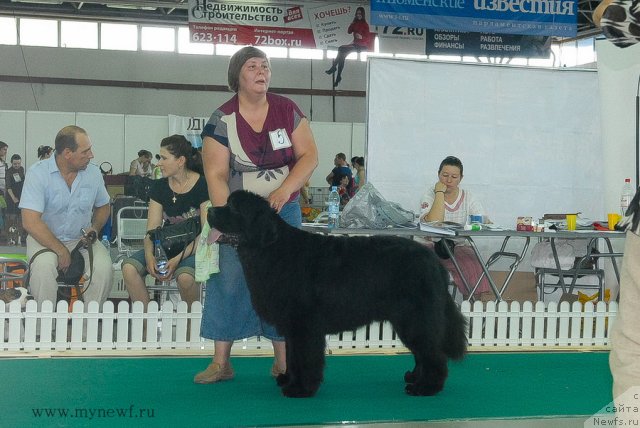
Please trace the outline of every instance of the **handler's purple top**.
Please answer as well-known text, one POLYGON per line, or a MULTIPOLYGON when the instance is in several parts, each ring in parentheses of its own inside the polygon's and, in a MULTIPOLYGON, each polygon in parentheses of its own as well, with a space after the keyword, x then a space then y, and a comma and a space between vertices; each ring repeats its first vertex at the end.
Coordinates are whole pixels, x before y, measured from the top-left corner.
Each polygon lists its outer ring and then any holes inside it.
MULTIPOLYGON (((265 197, 280 186, 295 164, 295 154, 291 143, 292 134, 299 124, 304 115, 295 103, 287 98, 267 92, 269 108, 263 128, 260 132, 254 131, 239 112, 239 104, 237 94, 213 113, 201 134, 203 138, 207 135, 228 147, 231 152, 229 186, 230 192, 241 189, 248 190, 265 197)), ((295 200, 300 192, 296 192, 291 195, 290 201, 295 200)))

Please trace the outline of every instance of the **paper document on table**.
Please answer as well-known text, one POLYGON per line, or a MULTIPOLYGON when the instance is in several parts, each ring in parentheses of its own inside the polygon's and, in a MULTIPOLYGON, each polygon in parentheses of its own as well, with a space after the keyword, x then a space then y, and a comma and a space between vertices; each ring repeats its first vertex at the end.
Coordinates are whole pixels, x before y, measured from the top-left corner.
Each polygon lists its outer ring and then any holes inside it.
POLYGON ((500 231, 505 230, 502 226, 496 224, 490 223, 492 224, 482 224, 482 228, 486 228, 488 230, 500 231))
POLYGON ((463 230, 463 226, 459 223, 444 221, 434 221, 430 222, 420 222, 419 227, 421 231, 429 232, 444 235, 449 235, 451 236, 456 235, 456 231, 463 230))

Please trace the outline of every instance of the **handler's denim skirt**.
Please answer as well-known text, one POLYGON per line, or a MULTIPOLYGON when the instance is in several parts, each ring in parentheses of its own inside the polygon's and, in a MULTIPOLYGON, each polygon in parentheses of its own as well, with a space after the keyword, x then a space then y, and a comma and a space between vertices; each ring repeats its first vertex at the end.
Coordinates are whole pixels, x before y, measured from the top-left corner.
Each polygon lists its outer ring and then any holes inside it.
MULTIPOLYGON (((261 336, 272 340, 281 341, 285 339, 277 333, 274 327, 262 321, 255 312, 251 302, 250 295, 236 250, 229 245, 221 244, 219 248, 219 262, 220 272, 212 275, 206 284, 206 292, 201 327, 201 337, 221 341, 233 341, 254 336, 261 336)), ((296 200, 285 204, 280 213, 281 218, 291 225, 300 228, 302 219, 299 202, 296 200)), ((291 265, 291 269, 298 268, 291 265)))

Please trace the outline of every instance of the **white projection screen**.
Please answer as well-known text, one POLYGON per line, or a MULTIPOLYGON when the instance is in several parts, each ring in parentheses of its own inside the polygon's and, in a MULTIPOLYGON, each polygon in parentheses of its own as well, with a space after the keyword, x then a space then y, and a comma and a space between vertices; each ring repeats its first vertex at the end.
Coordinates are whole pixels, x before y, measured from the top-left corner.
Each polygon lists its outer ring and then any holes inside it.
POLYGON ((595 220, 606 218, 603 199, 603 169, 597 72, 584 70, 558 70, 495 66, 369 57, 368 62, 366 166, 368 179, 388 199, 399 203, 406 208, 418 212, 420 199, 426 187, 435 185, 439 163, 445 156, 454 155, 463 160, 464 176, 461 186, 479 197, 493 222, 508 228, 514 228, 518 216, 540 217, 545 213, 582 212, 583 216, 595 220))

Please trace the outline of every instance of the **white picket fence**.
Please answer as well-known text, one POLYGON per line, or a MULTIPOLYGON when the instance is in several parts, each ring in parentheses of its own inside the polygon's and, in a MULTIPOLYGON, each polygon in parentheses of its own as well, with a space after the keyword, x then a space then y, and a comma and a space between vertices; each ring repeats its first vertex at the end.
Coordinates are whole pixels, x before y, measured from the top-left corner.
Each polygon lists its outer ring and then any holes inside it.
MULTIPOLYGON (((65 300, 58 302, 55 311, 51 302, 45 302, 39 312, 35 301, 29 301, 24 309, 16 302, 0 306, 0 353, 64 352, 73 351, 92 353, 115 351, 120 354, 159 353, 213 354, 213 341, 200 339, 201 304, 196 302, 188 313, 186 303, 180 302, 175 306, 168 300, 159 308, 156 302, 150 302, 146 314, 140 301, 131 306, 123 300, 115 307, 111 300, 105 303, 101 311, 97 302, 75 302, 70 310, 65 300)), ((577 349, 607 348, 610 329, 617 313, 618 304, 600 302, 595 306, 591 303, 561 303, 501 302, 497 305, 492 301, 484 305, 480 302, 470 303, 466 301, 461 304, 462 313, 469 319, 469 350, 577 349)), ((328 351, 369 352, 402 352, 406 350, 388 322, 375 322, 354 331, 327 336, 328 351)), ((237 342, 232 349, 235 354, 272 352, 271 341, 255 337, 237 342)))

